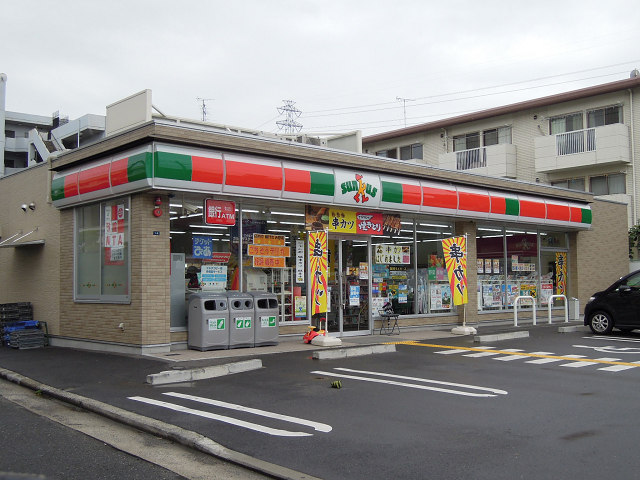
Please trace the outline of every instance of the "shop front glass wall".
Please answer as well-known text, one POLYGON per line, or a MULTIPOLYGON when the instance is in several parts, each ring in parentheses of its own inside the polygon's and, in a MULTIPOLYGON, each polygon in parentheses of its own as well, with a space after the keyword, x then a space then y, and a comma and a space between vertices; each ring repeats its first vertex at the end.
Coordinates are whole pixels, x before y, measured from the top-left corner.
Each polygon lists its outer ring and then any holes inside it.
MULTIPOLYGON (((206 225, 202 214, 205 197, 201 195, 179 195, 171 199, 171 245, 172 259, 177 258, 177 266, 184 258, 184 286, 187 299, 189 294, 202 291, 222 292, 227 291, 266 291, 276 294, 280 308, 280 323, 306 322, 306 292, 304 274, 304 263, 296 269, 296 250, 304 249, 304 207, 279 206, 275 208, 260 203, 236 202, 236 224, 232 226, 206 225)), ((178 326, 172 320, 172 327, 178 326)))
POLYGON ((415 230, 416 234, 417 262, 416 261, 418 275, 417 280, 417 297, 416 314, 425 314, 450 313, 456 310, 452 301, 452 296, 444 259, 444 254, 442 246, 442 240, 453 235, 453 227, 450 223, 436 221, 420 216, 416 221, 415 230))
MULTIPOLYGON (((478 225, 476 241, 477 251, 478 297, 478 311, 486 311, 511 309, 517 296, 532 296, 537 306, 547 306, 552 295, 566 295, 568 282, 567 276, 568 242, 566 232, 534 231, 525 229, 503 228, 498 226, 478 225)), ((520 304, 524 307, 532 304, 530 299, 522 299, 520 304)), ((562 300, 553 299, 553 306, 563 306, 562 300)))

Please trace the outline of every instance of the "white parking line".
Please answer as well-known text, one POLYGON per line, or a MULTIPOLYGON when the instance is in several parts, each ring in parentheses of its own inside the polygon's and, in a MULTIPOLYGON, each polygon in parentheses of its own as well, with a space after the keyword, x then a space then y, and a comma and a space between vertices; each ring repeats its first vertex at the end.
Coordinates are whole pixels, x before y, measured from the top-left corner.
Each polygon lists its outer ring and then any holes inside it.
POLYGON ((175 397, 215 406, 253 414, 266 417, 311 427, 318 431, 326 433, 330 432, 332 428, 330 425, 290 416, 230 403, 212 399, 173 392, 165 392, 164 395, 175 397))
POLYGON ((268 427, 250 422, 243 421, 234 418, 194 409, 189 408, 179 405, 143 397, 127 397, 131 400, 137 401, 148 404, 161 407, 180 412, 215 420, 267 434, 275 436, 293 437, 312 436, 313 434, 302 432, 295 432, 268 427))
POLYGON ((474 393, 444 388, 432 387, 417 384, 401 382, 376 378, 364 377, 339 373, 320 371, 312 371, 311 373, 371 382, 419 389, 428 390, 464 396, 479 397, 494 397, 498 395, 505 395, 509 392, 491 388, 469 385, 412 377, 377 372, 365 371, 342 368, 336 368, 335 370, 366 374, 374 376, 380 376, 407 380, 411 380, 424 383, 429 383, 474 390, 480 390, 492 393, 474 393))

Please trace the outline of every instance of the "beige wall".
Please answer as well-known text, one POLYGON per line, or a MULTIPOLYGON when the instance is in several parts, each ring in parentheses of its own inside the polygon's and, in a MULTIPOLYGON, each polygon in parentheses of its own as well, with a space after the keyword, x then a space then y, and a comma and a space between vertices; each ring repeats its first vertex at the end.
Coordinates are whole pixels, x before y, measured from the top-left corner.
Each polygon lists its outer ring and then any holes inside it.
POLYGON ((569 296, 578 298, 580 303, 580 311, 584 312, 584 306, 593 293, 604 289, 620 277, 629 273, 628 244, 628 235, 627 226, 624 221, 627 206, 623 204, 597 200, 591 204, 593 215, 592 229, 570 235, 570 275, 569 296))
POLYGON ((45 239, 45 245, 12 248, 0 248, 0 303, 31 302, 33 306, 34 320, 46 321, 49 332, 58 333, 59 305, 58 301, 60 244, 59 233, 59 211, 48 202, 49 171, 46 165, 41 165, 0 178, 0 242, 20 231, 26 233, 37 227, 38 231, 26 237, 23 241, 45 239), (35 210, 22 210, 20 205, 35 202, 35 210))
MULTIPOLYGON (((131 202, 131 304, 87 303, 73 303, 73 228, 62 228, 61 235, 63 245, 61 267, 62 282, 60 291, 61 319, 60 335, 69 339, 90 339, 133 346, 168 345, 170 341, 169 248, 169 232, 168 199, 163 196, 164 214, 158 218, 152 215, 154 207, 153 201, 156 195, 150 194, 132 195, 131 202), (124 331, 119 328, 120 323, 124 323, 124 331)), ((73 208, 62 211, 62 225, 73 225, 73 208)))

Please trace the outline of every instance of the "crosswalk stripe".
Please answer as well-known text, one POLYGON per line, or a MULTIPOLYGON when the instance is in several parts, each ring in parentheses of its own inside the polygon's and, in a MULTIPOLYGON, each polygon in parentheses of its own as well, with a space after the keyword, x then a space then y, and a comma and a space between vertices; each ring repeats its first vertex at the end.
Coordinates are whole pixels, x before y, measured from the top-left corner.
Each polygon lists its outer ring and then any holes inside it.
MULTIPOLYGON (((505 355, 505 356, 493 358, 493 360, 502 361, 511 361, 525 358, 521 355, 505 355)), ((503 349, 505 350, 501 350, 501 352, 523 352, 523 350, 519 349, 503 349)))
POLYGON ((473 358, 478 358, 491 356, 500 355, 500 352, 481 352, 479 353, 465 354, 461 356, 463 356, 473 358))
POLYGON ((439 351, 433 352, 437 354, 447 355, 465 352, 469 351, 465 349, 456 349, 454 350, 449 350, 439 351))
MULTIPOLYGON (((526 361, 525 363, 540 364, 550 363, 560 361, 560 359, 545 358, 541 358, 539 359, 526 361)), ((545 355, 543 356, 549 355, 553 355, 553 353, 551 352, 533 352, 532 355, 545 355)))
POLYGON ((640 367, 640 362, 631 362, 638 365, 637 366, 625 365, 614 365, 607 367, 599 368, 598 370, 613 372, 616 372, 634 368, 636 368, 640 367))
POLYGON ((580 368, 586 366, 592 365, 596 365, 600 363, 605 361, 609 362, 614 361, 620 361, 620 359, 616 358, 600 358, 596 359, 593 359, 597 361, 590 362, 588 361, 573 362, 565 364, 559 365, 559 366, 563 367, 576 368, 580 368))

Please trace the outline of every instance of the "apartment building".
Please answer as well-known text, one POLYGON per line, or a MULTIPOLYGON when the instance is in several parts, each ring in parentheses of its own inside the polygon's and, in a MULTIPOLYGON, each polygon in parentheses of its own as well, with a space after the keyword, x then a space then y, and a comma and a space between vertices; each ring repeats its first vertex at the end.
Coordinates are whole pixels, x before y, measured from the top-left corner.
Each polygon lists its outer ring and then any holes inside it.
POLYGON ((46 163, 49 158, 67 150, 83 146, 93 142, 103 137, 105 129, 105 115, 88 114, 71 121, 66 117, 61 117, 58 111, 49 116, 20 112, 6 111, 6 102, 7 74, 0 74, 0 177, 21 171, 26 168, 46 163))
POLYGON ((628 79, 576 90, 374 135, 363 138, 363 152, 454 171, 520 180, 593 193, 596 198, 628 204, 627 222, 630 227, 638 222, 638 168, 640 141, 640 78, 638 70, 634 70, 628 79))

